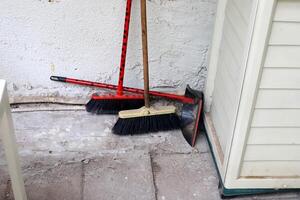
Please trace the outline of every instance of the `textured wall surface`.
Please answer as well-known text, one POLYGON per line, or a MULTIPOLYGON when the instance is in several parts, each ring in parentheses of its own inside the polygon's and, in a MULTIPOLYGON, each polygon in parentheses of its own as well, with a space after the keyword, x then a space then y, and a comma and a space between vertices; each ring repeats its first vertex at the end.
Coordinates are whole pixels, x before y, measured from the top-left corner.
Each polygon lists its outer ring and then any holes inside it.
MULTIPOLYGON (((93 90, 89 88, 73 86, 52 82, 48 79, 50 75, 59 75, 117 84, 118 70, 121 51, 121 45, 125 6, 126 0, 22 0, 0 0, 0 78, 8 80, 11 98, 13 102, 39 101, 54 101, 58 100, 73 101, 84 101, 93 90)), ((186 84, 190 84, 196 88, 201 89, 204 85, 207 68, 207 55, 212 36, 214 17, 216 6, 216 0, 148 0, 149 52, 150 63, 151 87, 157 89, 164 89, 170 91, 179 91, 184 89, 186 84)), ((142 71, 139 0, 133 0, 132 20, 129 41, 127 67, 125 81, 128 86, 142 87, 142 71)))

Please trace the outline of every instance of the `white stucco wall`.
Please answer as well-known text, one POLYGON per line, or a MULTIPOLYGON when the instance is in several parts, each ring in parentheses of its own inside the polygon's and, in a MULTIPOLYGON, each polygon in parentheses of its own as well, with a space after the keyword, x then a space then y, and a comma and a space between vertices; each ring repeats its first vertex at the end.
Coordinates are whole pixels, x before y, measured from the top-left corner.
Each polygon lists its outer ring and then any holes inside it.
MULTIPOLYGON (((49 81, 49 75, 59 75, 117 84, 118 72, 121 50, 125 4, 126 0, 21 0, 0 0, 0 79, 6 79, 9 83, 9 91, 13 102, 58 100, 63 97, 67 100, 83 100, 92 92, 90 88, 72 86, 49 81)), ((187 83, 196 88, 201 89, 205 81, 207 62, 207 53, 211 40, 216 4, 216 0, 148 0, 149 51, 150 63, 151 87, 158 89, 165 88, 170 91, 183 89, 187 83)), ((142 71, 139 0, 133 0, 133 6, 126 75, 126 86, 142 87, 142 71)))

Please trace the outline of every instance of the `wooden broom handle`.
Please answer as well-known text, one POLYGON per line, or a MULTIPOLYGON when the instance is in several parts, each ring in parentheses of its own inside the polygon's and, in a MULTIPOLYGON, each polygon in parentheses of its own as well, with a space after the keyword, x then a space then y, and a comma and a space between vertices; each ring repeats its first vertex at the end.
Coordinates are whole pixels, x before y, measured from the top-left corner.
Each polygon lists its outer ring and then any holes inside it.
POLYGON ((149 73, 148 54, 148 48, 147 29, 147 11, 146 0, 141 0, 141 20, 142 34, 142 38, 143 56, 143 60, 144 78, 144 91, 145 107, 148 108, 150 107, 149 88, 149 73))

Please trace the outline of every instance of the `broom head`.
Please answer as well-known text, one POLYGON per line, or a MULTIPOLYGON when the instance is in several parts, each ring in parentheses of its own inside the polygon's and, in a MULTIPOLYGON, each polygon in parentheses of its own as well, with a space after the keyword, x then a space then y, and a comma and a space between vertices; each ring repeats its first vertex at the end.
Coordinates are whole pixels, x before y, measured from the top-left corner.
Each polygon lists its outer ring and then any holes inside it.
POLYGON ((158 109, 150 108, 143 107, 139 109, 123 111, 119 112, 119 118, 117 122, 113 128, 113 133, 119 135, 128 135, 141 134, 153 132, 165 131, 177 129, 180 129, 180 122, 179 118, 176 114, 176 108, 173 106, 165 106, 158 109))
POLYGON ((91 113, 98 114, 116 114, 120 111, 123 110, 127 110, 139 108, 139 107, 144 106, 144 96, 142 95, 124 95, 126 94, 120 95, 112 95, 114 94, 108 95, 100 95, 96 93, 94 94, 93 94, 91 99, 86 105, 86 111, 91 113))

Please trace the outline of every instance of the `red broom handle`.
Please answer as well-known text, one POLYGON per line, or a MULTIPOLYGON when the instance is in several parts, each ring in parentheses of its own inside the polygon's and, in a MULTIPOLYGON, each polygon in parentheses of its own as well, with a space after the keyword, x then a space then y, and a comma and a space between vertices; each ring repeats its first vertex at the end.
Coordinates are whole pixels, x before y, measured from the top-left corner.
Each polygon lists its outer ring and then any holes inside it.
POLYGON ((118 82, 117 93, 118 95, 122 95, 123 93, 123 88, 125 71, 126 59, 127 52, 127 48, 129 33, 129 29, 131 12, 132 0, 127 0, 126 10, 124 28, 123 41, 122 45, 122 49, 120 65, 119 84, 118 82))
MULTIPOLYGON (((95 87, 102 88, 106 89, 117 90, 118 86, 116 85, 109 84, 96 82, 89 81, 76 79, 63 77, 57 76, 52 76, 49 78, 53 81, 63 82, 75 84, 79 85, 95 87)), ((187 97, 180 95, 173 94, 155 91, 149 91, 149 94, 153 96, 161 97, 179 101, 185 103, 191 104, 195 104, 196 102, 196 100, 192 98, 187 97)), ((140 94, 144 94, 144 90, 135 88, 127 87, 123 87, 124 91, 129 92, 140 94)))

